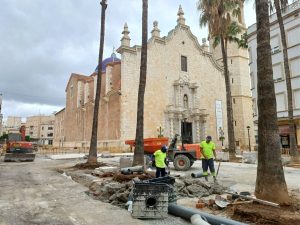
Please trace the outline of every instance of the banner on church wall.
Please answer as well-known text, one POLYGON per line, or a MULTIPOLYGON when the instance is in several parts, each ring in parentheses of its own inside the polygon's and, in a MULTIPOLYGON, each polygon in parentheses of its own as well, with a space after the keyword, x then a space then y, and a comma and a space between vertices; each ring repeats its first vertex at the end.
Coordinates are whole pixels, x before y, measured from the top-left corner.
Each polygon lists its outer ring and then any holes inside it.
POLYGON ((216 100, 215 105, 216 115, 216 119, 217 139, 220 140, 220 137, 224 137, 223 124, 222 106, 222 101, 220 100, 216 100))

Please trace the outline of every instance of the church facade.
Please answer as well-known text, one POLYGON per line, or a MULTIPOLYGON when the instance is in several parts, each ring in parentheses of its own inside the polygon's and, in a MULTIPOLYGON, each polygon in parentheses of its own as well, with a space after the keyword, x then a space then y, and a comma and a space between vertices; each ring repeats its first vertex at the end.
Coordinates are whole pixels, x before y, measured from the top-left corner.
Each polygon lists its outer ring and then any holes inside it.
MULTIPOLYGON (((144 104, 144 138, 151 138, 161 136, 171 138, 178 133, 184 143, 198 143, 208 135, 212 136, 219 149, 227 144, 227 125, 225 81, 222 67, 209 50, 205 40, 200 44, 197 39, 192 33, 189 26, 185 24, 184 12, 180 6, 178 13, 177 24, 174 29, 169 32, 167 36, 161 37, 158 22, 154 21, 150 39, 148 43, 148 53, 147 76, 144 104), (224 142, 219 141, 224 136, 224 142)), ((125 145, 125 140, 135 139, 138 91, 140 71, 141 46, 131 45, 129 27, 125 24, 121 41, 121 45, 116 51, 121 55, 119 60, 115 54, 102 62, 102 76, 100 109, 98 131, 98 148, 102 150, 118 151, 130 148, 125 145)), ((89 76, 72 74, 66 89, 66 108, 57 115, 59 121, 55 122, 64 128, 56 127, 61 132, 55 138, 54 145, 66 147, 88 147, 90 140, 97 72, 89 76)), ((248 84, 250 92, 250 80, 248 84)), ((252 111, 246 112, 252 115, 252 111)))

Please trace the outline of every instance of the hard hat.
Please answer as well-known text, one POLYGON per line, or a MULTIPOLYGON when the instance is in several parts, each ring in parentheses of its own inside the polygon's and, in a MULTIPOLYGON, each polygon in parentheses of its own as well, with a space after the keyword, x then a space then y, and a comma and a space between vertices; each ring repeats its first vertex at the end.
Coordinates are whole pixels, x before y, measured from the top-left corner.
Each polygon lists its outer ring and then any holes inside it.
POLYGON ((161 148, 162 151, 165 152, 166 152, 168 148, 167 147, 166 145, 163 145, 161 148))

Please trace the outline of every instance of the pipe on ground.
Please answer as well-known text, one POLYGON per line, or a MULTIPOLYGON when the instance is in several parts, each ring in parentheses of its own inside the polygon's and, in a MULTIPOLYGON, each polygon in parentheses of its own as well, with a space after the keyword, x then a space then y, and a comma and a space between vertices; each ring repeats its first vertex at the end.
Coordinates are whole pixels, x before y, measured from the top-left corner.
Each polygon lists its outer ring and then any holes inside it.
POLYGON ((173 203, 171 204, 169 204, 168 209, 169 214, 171 214, 175 216, 178 216, 189 221, 193 215, 197 214, 206 219, 209 224, 214 225, 247 225, 247 224, 236 221, 221 217, 213 215, 203 212, 199 210, 192 209, 177 205, 173 203))
POLYGON ((144 171, 144 167, 142 166, 137 166, 133 167, 130 167, 122 168, 121 171, 122 174, 127 174, 125 175, 129 174, 132 174, 134 172, 142 172, 144 171))
POLYGON ((199 178, 207 176, 208 175, 205 175, 201 172, 194 172, 196 173, 191 173, 191 177, 195 178, 199 178))
POLYGON ((190 221, 191 219, 191 224, 194 225, 210 225, 210 224, 203 220, 199 214, 193 214, 195 215, 191 216, 190 221))

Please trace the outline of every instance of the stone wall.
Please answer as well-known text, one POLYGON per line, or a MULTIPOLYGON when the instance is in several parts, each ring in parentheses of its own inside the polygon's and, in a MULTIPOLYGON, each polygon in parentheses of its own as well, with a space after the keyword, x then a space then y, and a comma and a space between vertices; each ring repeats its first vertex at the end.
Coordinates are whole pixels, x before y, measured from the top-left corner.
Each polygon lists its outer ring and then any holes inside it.
MULTIPOLYGON (((164 38, 152 38, 148 43, 148 54, 147 79, 145 97, 144 128, 144 137, 157 137, 157 127, 161 124, 165 129, 164 136, 171 137, 170 132, 169 119, 166 115, 165 112, 170 110, 170 106, 174 105, 178 115, 182 115, 186 112, 188 121, 193 122, 195 119, 190 112, 194 109, 205 109, 206 127, 205 133, 202 137, 207 134, 211 135, 215 140, 217 137, 216 116, 215 109, 215 100, 222 100, 223 127, 225 131, 227 130, 226 113, 225 84, 222 70, 209 53, 202 50, 198 42, 191 32, 188 26, 182 25, 178 25, 164 38), (180 82, 179 86, 184 85, 190 86, 192 84, 197 86, 195 93, 195 99, 190 99, 188 110, 183 107, 181 99, 175 99, 174 93, 174 82, 180 82), (188 72, 181 71, 181 56, 187 56, 188 72), (181 102, 179 105, 175 106, 175 101, 181 102)), ((138 87, 139 83, 139 70, 141 49, 138 45, 130 48, 122 45, 118 50, 121 54, 121 84, 122 82, 121 90, 122 94, 121 99, 121 140, 134 139, 135 135, 138 87)), ((179 98, 183 98, 184 94, 190 94, 183 89, 181 90, 179 98)), ((181 118, 176 117, 177 122, 175 126, 180 126, 181 118)), ((198 130, 194 129, 194 136, 198 130)), ((221 142, 217 141, 219 148, 221 142)), ((226 136, 225 143, 227 142, 227 134, 226 136)), ((201 141, 196 139, 196 142, 201 141)))

